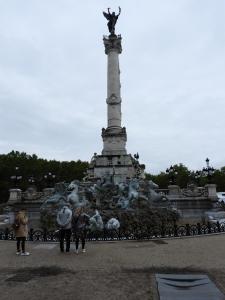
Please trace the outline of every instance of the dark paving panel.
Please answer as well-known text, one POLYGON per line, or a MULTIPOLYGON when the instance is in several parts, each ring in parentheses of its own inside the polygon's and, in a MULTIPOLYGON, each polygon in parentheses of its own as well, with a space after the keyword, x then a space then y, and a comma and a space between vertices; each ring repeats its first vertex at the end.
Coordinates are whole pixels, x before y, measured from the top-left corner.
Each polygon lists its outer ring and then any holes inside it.
POLYGON ((152 242, 154 242, 156 244, 168 244, 168 243, 161 239, 162 240, 159 239, 157 240, 152 240, 152 242))
POLYGON ((27 282, 33 279, 40 277, 44 277, 55 276, 59 275, 63 273, 76 273, 71 271, 63 269, 56 266, 50 266, 52 267, 48 267, 28 268, 22 268, 18 270, 14 270, 12 274, 5 279, 6 282, 27 282))
POLYGON ((156 274, 156 278, 160 300, 225 300, 225 297, 210 279, 207 275, 185 274, 186 275, 176 274, 156 274))

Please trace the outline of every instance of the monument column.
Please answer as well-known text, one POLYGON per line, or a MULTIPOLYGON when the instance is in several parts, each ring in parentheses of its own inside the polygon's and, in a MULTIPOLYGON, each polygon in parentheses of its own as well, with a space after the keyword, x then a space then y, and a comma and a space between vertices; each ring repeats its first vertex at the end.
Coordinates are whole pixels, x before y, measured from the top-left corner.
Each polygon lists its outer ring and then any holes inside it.
POLYGON ((121 127, 121 110, 120 79, 119 59, 119 55, 122 51, 121 42, 121 36, 111 35, 108 37, 104 37, 105 52, 108 57, 107 72, 107 101, 106 99, 107 105, 107 119, 108 127, 121 127))
POLYGON ((121 155, 126 154, 126 149, 125 149, 127 137, 125 127, 121 128, 121 95, 120 91, 121 87, 120 80, 119 55, 122 51, 121 42, 121 35, 111 34, 108 36, 104 36, 103 40, 105 48, 105 53, 107 56, 107 97, 106 101, 107 105, 107 128, 102 130, 103 145, 104 143, 102 154, 105 155, 121 155))
POLYGON ((115 15, 115 11, 111 13, 109 7, 107 12, 103 12, 104 17, 108 20, 107 26, 110 34, 103 37, 104 46, 107 57, 107 96, 106 100, 107 106, 107 127, 102 129, 103 149, 100 156, 95 153, 91 161, 89 169, 87 171, 87 178, 94 179, 100 178, 107 179, 111 178, 114 183, 126 182, 127 178, 132 178, 137 176, 137 171, 144 169, 139 164, 139 162, 133 158, 131 154, 127 154, 126 146, 127 136, 125 127, 122 127, 121 100, 120 68, 119 65, 119 55, 122 51, 121 40, 122 40, 121 35, 115 34, 115 26, 121 11, 119 6, 119 13, 115 15))

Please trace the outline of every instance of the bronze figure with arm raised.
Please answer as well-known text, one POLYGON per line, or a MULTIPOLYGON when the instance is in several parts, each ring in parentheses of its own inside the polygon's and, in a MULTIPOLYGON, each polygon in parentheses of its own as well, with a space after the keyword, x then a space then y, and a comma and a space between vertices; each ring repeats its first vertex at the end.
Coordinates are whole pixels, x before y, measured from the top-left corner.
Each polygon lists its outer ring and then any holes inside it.
POLYGON ((108 21, 107 25, 108 27, 109 32, 113 35, 115 35, 115 26, 118 18, 121 13, 121 9, 119 6, 119 12, 116 16, 115 12, 110 13, 110 8, 108 8, 108 13, 104 12, 103 13, 104 16, 108 21))

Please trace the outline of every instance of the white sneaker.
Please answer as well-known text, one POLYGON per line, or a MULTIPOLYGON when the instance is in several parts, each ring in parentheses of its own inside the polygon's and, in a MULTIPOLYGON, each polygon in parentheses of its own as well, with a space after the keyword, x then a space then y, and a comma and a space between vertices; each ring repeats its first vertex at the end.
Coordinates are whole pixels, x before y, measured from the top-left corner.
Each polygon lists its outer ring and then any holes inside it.
POLYGON ((82 253, 85 253, 86 251, 86 249, 82 249, 82 253))
POLYGON ((75 250, 75 253, 78 254, 80 252, 77 250, 75 250))
POLYGON ((28 252, 23 252, 22 251, 21 256, 29 256, 31 254, 28 252))
POLYGON ((21 251, 17 251, 16 254, 16 255, 20 255, 21 253, 21 251))

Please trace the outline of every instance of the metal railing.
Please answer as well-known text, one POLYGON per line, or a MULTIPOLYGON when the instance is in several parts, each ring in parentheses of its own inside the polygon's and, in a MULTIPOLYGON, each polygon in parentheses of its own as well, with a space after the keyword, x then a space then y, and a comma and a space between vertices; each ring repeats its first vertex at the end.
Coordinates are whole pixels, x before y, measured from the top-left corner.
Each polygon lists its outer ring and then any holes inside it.
MULTIPOLYGON (((191 236, 198 236, 206 234, 210 234, 221 233, 225 232, 225 224, 217 222, 217 223, 209 223, 203 224, 197 223, 196 225, 192 225, 188 224, 179 226, 177 224, 155 227, 149 227, 144 228, 141 226, 133 228, 128 229, 124 228, 120 228, 119 230, 107 230, 97 231, 93 232, 87 231, 87 240, 91 241, 134 240, 149 240, 159 238, 169 238, 191 236)), ((45 229, 37 230, 31 229, 29 230, 28 239, 30 241, 55 242, 59 240, 59 230, 53 231, 49 231, 45 229)), ((0 229, 0 240, 15 240, 15 235, 13 230, 8 228, 0 229)), ((72 241, 74 238, 72 235, 72 241)))

